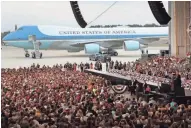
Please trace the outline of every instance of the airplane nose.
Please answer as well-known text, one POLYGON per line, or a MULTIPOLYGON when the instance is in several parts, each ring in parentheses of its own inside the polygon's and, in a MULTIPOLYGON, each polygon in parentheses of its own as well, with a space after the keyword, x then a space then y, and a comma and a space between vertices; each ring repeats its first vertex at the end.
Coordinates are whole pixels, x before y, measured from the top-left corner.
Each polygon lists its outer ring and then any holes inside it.
POLYGON ((11 33, 8 34, 1 40, 5 41, 9 41, 11 38, 11 33))

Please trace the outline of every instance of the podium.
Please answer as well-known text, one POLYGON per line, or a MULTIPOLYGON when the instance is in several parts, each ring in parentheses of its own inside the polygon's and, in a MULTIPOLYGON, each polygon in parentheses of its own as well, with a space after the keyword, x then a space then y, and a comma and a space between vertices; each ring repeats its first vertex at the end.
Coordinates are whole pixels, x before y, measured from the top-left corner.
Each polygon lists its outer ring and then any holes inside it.
POLYGON ((102 71, 105 72, 106 72, 106 63, 102 63, 102 71))

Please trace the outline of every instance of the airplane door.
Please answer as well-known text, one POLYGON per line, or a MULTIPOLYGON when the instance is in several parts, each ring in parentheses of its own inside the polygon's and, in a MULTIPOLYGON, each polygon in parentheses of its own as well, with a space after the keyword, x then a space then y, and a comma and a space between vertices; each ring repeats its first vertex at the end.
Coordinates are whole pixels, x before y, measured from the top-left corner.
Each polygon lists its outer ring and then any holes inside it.
POLYGON ((29 35, 28 37, 28 41, 33 44, 33 46, 35 50, 35 51, 39 51, 41 43, 42 42, 36 41, 36 35, 29 35))
POLYGON ((36 41, 36 35, 29 35, 28 37, 28 41, 31 42, 36 41))

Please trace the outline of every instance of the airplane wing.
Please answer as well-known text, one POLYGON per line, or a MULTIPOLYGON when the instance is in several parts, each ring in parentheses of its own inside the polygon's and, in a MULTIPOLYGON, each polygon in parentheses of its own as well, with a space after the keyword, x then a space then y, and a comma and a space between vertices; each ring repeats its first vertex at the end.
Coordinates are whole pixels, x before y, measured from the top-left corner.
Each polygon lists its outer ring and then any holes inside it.
POLYGON ((95 43, 105 45, 103 44, 108 45, 112 45, 110 47, 114 45, 116 45, 113 47, 118 46, 120 46, 118 47, 122 46, 122 45, 125 40, 121 39, 114 39, 110 40, 111 39, 107 40, 95 40, 89 41, 79 42, 71 44, 71 46, 78 47, 84 47, 84 45, 89 44, 95 43))
POLYGON ((161 39, 165 40, 164 41, 164 43, 168 42, 168 38, 166 37, 154 37, 150 38, 146 37, 147 38, 136 38, 132 39, 134 38, 122 39, 106 39, 94 40, 82 41, 76 42, 71 44, 71 46, 76 47, 84 47, 84 45, 89 44, 90 44, 94 43, 99 44, 104 47, 112 47, 110 48, 122 47, 125 40, 126 41, 131 40, 138 41, 142 44, 146 45, 160 40, 161 39))

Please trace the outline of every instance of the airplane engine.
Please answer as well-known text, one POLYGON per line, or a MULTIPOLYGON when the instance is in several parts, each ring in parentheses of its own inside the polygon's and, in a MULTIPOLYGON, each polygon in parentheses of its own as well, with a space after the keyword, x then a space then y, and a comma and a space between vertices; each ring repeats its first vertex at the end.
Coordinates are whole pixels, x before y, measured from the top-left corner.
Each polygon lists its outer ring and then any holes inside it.
POLYGON ((99 45, 97 44, 86 44, 85 47, 85 53, 88 54, 93 54, 101 52, 101 49, 99 45))
POLYGON ((141 42, 135 41, 131 40, 133 41, 124 41, 123 47, 125 51, 135 51, 140 49, 141 48, 140 43, 141 42))

